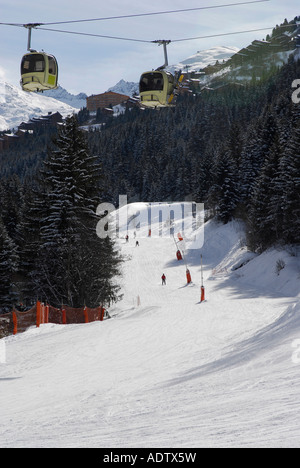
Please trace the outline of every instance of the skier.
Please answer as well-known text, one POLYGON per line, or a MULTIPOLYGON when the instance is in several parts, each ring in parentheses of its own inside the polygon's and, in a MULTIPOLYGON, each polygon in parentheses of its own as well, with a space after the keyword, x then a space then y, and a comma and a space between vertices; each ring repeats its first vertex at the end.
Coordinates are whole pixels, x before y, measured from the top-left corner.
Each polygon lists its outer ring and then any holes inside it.
POLYGON ((161 278, 162 280, 162 285, 166 285, 166 277, 164 273, 161 278))
POLYGON ((127 243, 129 240, 129 238, 128 233, 125 238, 126 240, 127 243))

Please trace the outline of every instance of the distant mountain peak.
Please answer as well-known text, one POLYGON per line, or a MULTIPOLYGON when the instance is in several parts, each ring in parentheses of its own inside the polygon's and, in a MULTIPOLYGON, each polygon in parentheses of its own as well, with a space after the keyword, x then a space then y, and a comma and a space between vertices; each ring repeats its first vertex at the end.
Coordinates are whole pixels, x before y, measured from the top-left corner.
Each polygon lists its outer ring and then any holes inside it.
POLYGON ((132 97, 134 94, 138 94, 139 90, 138 83, 130 82, 124 81, 126 80, 121 79, 116 85, 108 89, 108 91, 111 91, 122 94, 132 97))
POLYGON ((64 88, 60 86, 57 89, 46 91, 43 93, 45 96, 53 98, 65 103, 75 108, 80 109, 84 107, 86 107, 86 100, 87 96, 86 94, 82 92, 76 95, 73 94, 69 92, 64 88))

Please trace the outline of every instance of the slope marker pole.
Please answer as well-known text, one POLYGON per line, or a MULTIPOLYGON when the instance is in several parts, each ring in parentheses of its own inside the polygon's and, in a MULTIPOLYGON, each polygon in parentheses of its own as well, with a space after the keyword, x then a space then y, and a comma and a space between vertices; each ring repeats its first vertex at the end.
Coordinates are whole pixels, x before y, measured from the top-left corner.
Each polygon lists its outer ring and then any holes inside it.
POLYGON ((205 290, 203 282, 203 262, 202 253, 201 255, 201 295, 200 302, 201 304, 204 300, 205 302, 205 290))

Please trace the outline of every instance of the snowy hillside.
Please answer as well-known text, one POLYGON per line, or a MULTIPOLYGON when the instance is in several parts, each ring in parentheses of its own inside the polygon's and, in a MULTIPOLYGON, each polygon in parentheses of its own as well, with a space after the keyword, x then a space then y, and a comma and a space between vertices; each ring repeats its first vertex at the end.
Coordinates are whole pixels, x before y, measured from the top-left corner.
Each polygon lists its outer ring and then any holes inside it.
POLYGON ((244 227, 237 222, 220 225, 210 220, 205 226, 205 241, 202 250, 188 250, 189 243, 185 244, 185 257, 193 281, 187 286, 185 262, 177 260, 174 239, 166 237, 167 223, 163 226, 164 238, 156 238, 158 226, 152 221, 152 237, 140 236, 141 231, 137 231, 139 246, 135 244, 134 231, 138 225, 133 219, 138 212, 147 220, 146 204, 129 205, 129 243, 123 237, 117 242, 127 260, 123 265, 123 300, 109 310, 111 320, 79 325, 60 325, 48 324, 5 339, 6 363, 0 364, 1 447, 182 447, 300 447, 299 411, 300 365, 299 341, 300 337, 300 261, 296 250, 271 250, 260 256, 249 253, 244 247, 244 227), (200 251, 203 256, 205 294, 207 301, 200 303, 200 251), (161 285, 162 272, 168 277, 166 286, 161 285))
MULTIPOLYGON (((170 65, 167 69, 173 73, 179 70, 193 72, 197 72, 202 69, 209 65, 214 65, 218 59, 220 63, 227 60, 239 50, 238 48, 234 47, 227 47, 219 46, 207 50, 199 51, 195 54, 187 58, 176 64, 170 65)), ((132 96, 139 93, 139 84, 132 82, 127 82, 122 79, 115 86, 111 87, 108 91, 112 91, 130 96, 132 96)))
MULTIPOLYGON (((217 46, 206 50, 200 50, 195 54, 175 64, 170 65, 166 68, 172 73, 180 70, 186 73, 196 73, 210 65, 215 65, 217 61, 221 64, 227 61, 241 49, 234 47, 217 46)), ((243 67, 238 67, 231 70, 229 68, 225 68, 221 71, 201 78, 201 81, 206 85, 216 78, 222 77, 231 81, 250 81, 253 77, 253 65, 247 64, 243 67)), ((276 64, 277 68, 288 62, 289 55, 294 54, 296 58, 299 56, 299 49, 282 52, 273 52, 271 57, 267 55, 265 62, 259 65, 266 70, 268 70, 276 64)), ((124 80, 120 80, 115 86, 109 89, 113 91, 131 96, 135 93, 139 94, 138 83, 126 82, 124 80)))
POLYGON ((17 87, 4 82, 0 83, 0 130, 5 130, 15 128, 23 122, 27 121, 33 117, 39 117, 48 113, 49 112, 60 112, 64 118, 65 117, 79 110, 55 99, 42 95, 44 94, 28 93, 23 91, 17 87))
POLYGON ((220 63, 227 60, 233 55, 239 51, 239 48, 234 47, 230 47, 218 46, 205 50, 199 51, 195 54, 182 61, 177 64, 169 66, 168 69, 172 72, 180 70, 183 71, 187 70, 189 72, 198 72, 209 65, 214 65, 217 61, 220 63))

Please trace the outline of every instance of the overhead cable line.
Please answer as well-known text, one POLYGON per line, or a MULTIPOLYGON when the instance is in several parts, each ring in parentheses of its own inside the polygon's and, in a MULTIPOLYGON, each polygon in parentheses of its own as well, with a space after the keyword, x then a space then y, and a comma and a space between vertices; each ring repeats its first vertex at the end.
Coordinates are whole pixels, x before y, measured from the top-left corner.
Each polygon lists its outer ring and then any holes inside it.
POLYGON ((94 34, 90 33, 79 32, 64 30, 52 29, 50 28, 38 27, 39 30, 43 30, 47 31, 63 33, 77 35, 93 37, 103 38, 120 40, 147 43, 151 43, 154 41, 148 40, 138 39, 121 37, 105 35, 94 34))
MULTIPOLYGON (((53 29, 49 28, 39 27, 37 29, 54 32, 84 36, 93 37, 112 39, 127 41, 137 42, 144 43, 152 43, 169 42, 167 43, 175 42, 179 42, 197 40, 209 38, 227 36, 231 35, 235 35, 249 33, 274 29, 274 26, 270 27, 267 27, 255 29, 246 30, 215 34, 202 36, 193 37, 177 39, 169 40, 168 41, 164 40, 163 41, 157 40, 151 40, 132 38, 128 38, 115 36, 103 35, 88 33, 72 31, 64 30, 53 29)), ((295 27, 295 24, 279 26, 277 28, 295 27)))
POLYGON ((10 26, 19 27, 23 27, 26 25, 19 23, 8 23, 0 22, 0 25, 10 26))
POLYGON ((262 28, 247 30, 232 32, 224 33, 209 35, 194 37, 179 39, 172 40, 171 42, 179 42, 195 40, 202 39, 217 37, 225 36, 242 34, 246 33, 250 33, 255 32, 267 30, 274 29, 274 27, 270 28, 262 28))
MULTIPOLYGON (((72 20, 66 21, 54 22, 40 23, 40 25, 48 26, 53 25, 66 24, 86 22, 100 21, 121 19, 141 17, 150 16, 170 14, 188 12, 210 9, 214 9, 221 8, 237 6, 252 4, 268 2, 272 0, 254 0, 250 1, 242 2, 207 6, 183 9, 171 10, 162 11, 136 14, 124 15, 105 17, 86 19, 72 20)), ((2 23, 1 21, 0 25, 17 26, 26 26, 28 25, 17 23, 2 23)))

